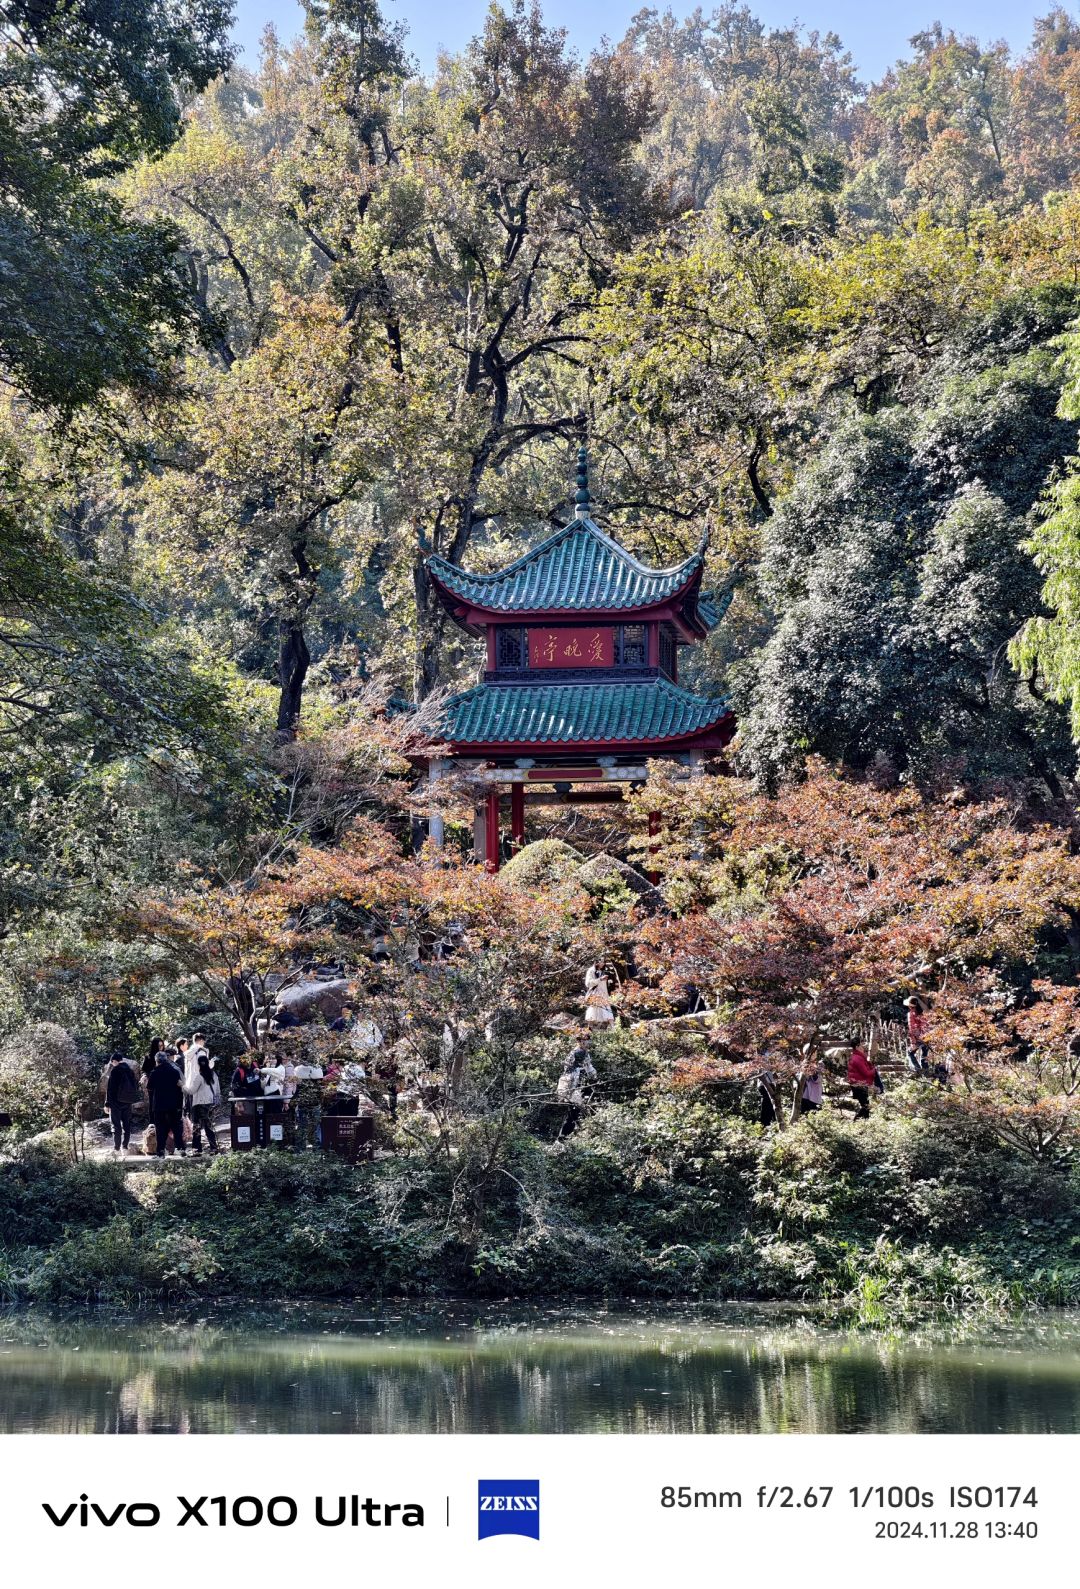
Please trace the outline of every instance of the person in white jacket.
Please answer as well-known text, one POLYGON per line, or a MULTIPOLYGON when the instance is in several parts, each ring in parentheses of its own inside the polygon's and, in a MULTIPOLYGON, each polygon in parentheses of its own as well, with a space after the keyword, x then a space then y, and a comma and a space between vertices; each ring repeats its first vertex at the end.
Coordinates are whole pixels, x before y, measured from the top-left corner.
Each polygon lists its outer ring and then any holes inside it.
POLYGON ((196 1049, 193 1044, 185 1054, 183 1087, 189 1102, 192 1125, 192 1146, 195 1154, 202 1153, 202 1134, 205 1129, 211 1155, 218 1151, 217 1138, 213 1123, 213 1109, 220 1100, 220 1086, 216 1073, 216 1060, 211 1058, 205 1049, 196 1049))

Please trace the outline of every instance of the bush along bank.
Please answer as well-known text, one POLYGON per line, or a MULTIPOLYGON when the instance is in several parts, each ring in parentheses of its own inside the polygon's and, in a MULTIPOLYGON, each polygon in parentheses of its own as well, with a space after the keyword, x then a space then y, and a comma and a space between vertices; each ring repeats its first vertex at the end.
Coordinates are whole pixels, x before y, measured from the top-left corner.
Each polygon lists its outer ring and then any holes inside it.
POLYGON ((872 1326, 1027 1307, 1080 1305, 1080 1221, 1074 1164, 1037 1165, 976 1131, 923 1119, 881 1117, 860 1126, 825 1113, 779 1135, 704 1102, 666 1099, 645 1108, 640 1100, 602 1107, 568 1140, 544 1143, 522 1129, 500 1138, 497 1159, 481 1128, 461 1138, 455 1156, 398 1155, 357 1169, 316 1154, 224 1155, 196 1171, 127 1176, 116 1163, 65 1163, 61 1150, 35 1145, 0 1163, 0 1198, 6 1211, 0 1257, 0 1303, 135 1305, 227 1296, 278 1299, 388 1295, 785 1300, 824 1307, 832 1317, 872 1326))

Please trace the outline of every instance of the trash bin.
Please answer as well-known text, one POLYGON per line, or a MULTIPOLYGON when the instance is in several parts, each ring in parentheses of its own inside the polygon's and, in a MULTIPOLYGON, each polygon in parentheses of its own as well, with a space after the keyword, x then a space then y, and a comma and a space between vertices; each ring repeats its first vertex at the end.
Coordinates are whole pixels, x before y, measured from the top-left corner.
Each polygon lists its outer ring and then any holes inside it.
POLYGON ((374 1150, 374 1117, 370 1115, 358 1116, 341 1116, 324 1114, 321 1123, 322 1148, 345 1157, 351 1163, 355 1163, 362 1151, 366 1157, 372 1157, 374 1150))
POLYGON ((284 1099, 276 1097, 254 1099, 259 1128, 258 1139, 260 1145, 266 1147, 278 1146, 283 1147, 290 1145, 295 1137, 295 1112, 286 1108, 284 1099))
POLYGON ((233 1151, 245 1151, 255 1148, 259 1143, 259 1130, 260 1124, 255 1107, 258 1100, 254 1098, 232 1099, 230 1118, 231 1144, 233 1151))

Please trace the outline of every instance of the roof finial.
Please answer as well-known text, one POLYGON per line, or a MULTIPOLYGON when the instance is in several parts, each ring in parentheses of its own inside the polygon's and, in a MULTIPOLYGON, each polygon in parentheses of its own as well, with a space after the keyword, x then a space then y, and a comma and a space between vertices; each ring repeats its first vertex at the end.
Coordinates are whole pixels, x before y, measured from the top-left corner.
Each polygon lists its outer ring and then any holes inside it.
POLYGON ((575 518, 588 518, 591 504, 588 477, 588 449, 583 445, 578 449, 575 503, 575 518))

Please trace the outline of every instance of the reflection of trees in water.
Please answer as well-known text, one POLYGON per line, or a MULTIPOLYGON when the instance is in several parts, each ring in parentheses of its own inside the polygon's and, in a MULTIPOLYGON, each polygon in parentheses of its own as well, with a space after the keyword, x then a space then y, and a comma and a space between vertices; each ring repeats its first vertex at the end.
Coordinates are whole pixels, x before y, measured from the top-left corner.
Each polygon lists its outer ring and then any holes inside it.
POLYGON ((1080 1321, 1069 1320, 1007 1340, 861 1337, 821 1332, 810 1326, 721 1328, 605 1317, 579 1328, 517 1326, 470 1332, 432 1318, 425 1336, 406 1318, 375 1333, 339 1333, 349 1323, 325 1314, 295 1334, 290 1320, 259 1318, 230 1325, 136 1321, 110 1324, 21 1318, 6 1323, 0 1367, 0 1429, 82 1432, 376 1431, 487 1432, 997 1432, 1080 1432, 1080 1321))

